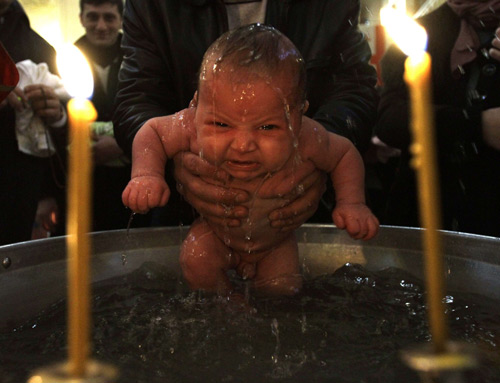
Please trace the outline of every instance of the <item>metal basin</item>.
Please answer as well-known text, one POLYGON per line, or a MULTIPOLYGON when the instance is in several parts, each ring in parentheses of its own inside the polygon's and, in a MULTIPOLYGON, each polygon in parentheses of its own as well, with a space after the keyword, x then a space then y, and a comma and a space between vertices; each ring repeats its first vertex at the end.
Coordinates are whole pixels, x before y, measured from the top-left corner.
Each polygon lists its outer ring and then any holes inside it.
MULTIPOLYGON (((420 278, 424 278, 421 239, 423 233, 422 229, 383 226, 375 239, 365 242, 352 240, 347 234, 331 225, 304 225, 298 232, 299 247, 305 277, 312 277, 333 272, 347 262, 358 263, 370 270, 377 270, 389 267, 398 267, 420 278)), ((41 310, 66 295, 66 246, 64 237, 19 243, 0 247, 0 257, 3 265, 0 269, 0 329, 15 326, 35 315, 41 310)), ((92 282, 98 282, 132 272, 148 261, 161 263, 181 277, 178 261, 179 246, 188 231, 187 227, 171 227, 113 231, 92 233, 93 252, 92 257, 92 282)), ((453 291, 475 293, 500 300, 500 238, 489 237, 449 232, 443 232, 443 242, 447 287, 453 291)))

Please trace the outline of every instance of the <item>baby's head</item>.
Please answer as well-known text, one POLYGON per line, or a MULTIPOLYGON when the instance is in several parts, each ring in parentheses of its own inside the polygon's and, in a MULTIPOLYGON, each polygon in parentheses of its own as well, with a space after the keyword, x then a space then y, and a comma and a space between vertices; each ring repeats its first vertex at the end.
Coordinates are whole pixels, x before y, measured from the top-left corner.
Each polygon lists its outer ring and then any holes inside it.
POLYGON ((204 86, 212 86, 212 81, 223 80, 229 81, 236 86, 246 86, 258 81, 263 81, 282 98, 284 108, 291 110, 297 109, 303 112, 306 107, 306 72, 303 58, 293 43, 284 35, 276 29, 270 26, 259 24, 252 24, 227 32, 221 36, 209 47, 204 56, 199 75, 199 89, 204 86))

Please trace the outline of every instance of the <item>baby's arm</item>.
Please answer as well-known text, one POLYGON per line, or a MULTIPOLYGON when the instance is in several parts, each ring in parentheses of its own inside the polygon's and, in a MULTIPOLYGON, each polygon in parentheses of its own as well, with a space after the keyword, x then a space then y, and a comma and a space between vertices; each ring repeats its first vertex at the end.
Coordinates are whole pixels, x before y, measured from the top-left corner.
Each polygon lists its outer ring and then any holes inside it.
POLYGON ((303 125, 301 139, 304 135, 306 155, 317 167, 329 173, 335 190, 336 200, 336 206, 332 214, 333 220, 337 227, 344 229, 355 239, 370 239, 377 233, 379 225, 378 219, 374 216, 365 203, 364 172, 364 167, 362 158, 358 151, 348 139, 327 131, 323 127, 303 125))
POLYGON ((132 152, 132 172, 130 181, 122 194, 123 203, 135 212, 144 213, 157 206, 164 206, 168 201, 170 194, 169 188, 164 178, 166 162, 168 158, 172 158, 177 152, 189 150, 190 144, 190 134, 194 132, 193 121, 195 108, 189 108, 174 115, 155 118, 148 120, 140 129, 134 138, 132 152))

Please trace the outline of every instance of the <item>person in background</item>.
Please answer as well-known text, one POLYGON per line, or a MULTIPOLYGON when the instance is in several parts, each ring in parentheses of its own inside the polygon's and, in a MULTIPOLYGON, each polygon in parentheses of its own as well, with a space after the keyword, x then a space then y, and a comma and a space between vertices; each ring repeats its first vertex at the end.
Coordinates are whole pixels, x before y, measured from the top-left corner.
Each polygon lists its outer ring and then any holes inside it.
MULTIPOLYGON (((418 21, 428 32, 428 51, 432 58, 432 77, 434 117, 436 132, 443 229, 500 237, 500 28, 500 0, 449 0, 436 10, 422 17, 418 21)), ((378 121, 375 131, 377 137, 385 143, 402 151, 401 158, 391 190, 385 216, 380 218, 382 223, 391 225, 420 226, 417 198, 417 191, 414 172, 410 165, 410 153, 411 135, 409 127, 409 108, 407 87, 403 79, 405 55, 393 45, 386 53, 382 61, 382 87, 378 121)))
MULTIPOLYGON (((85 34, 75 42, 75 46, 79 48, 89 61, 94 79, 94 89, 91 99, 98 113, 97 121, 92 124, 92 148, 94 168, 93 179, 93 231, 126 229, 130 218, 130 213, 123 205, 121 201, 121 194, 130 177, 130 162, 123 154, 114 137, 112 120, 113 106, 118 80, 118 73, 122 60, 122 52, 120 46, 122 36, 121 32, 123 17, 123 0, 80 0, 80 21, 85 30, 85 34)), ((132 227, 149 226, 149 217, 138 217, 132 221, 132 227)))
MULTIPOLYGON (((303 0, 263 0, 259 1, 217 0, 126 0, 122 46, 125 56, 119 75, 119 81, 114 118, 114 131, 118 143, 127 155, 131 155, 132 142, 137 131, 150 118, 172 114, 188 106, 196 90, 197 76, 204 52, 224 32, 246 24, 263 23, 273 26, 284 33, 297 47, 305 59, 308 79, 307 90, 310 105, 306 118, 314 119, 330 131, 349 138, 361 152, 368 146, 376 116, 377 94, 375 87, 377 78, 375 69, 368 63, 371 56, 369 45, 358 27, 360 5, 358 1, 303 0)), ((175 159, 177 183, 173 178, 172 168, 167 170, 167 181, 173 191, 177 188, 185 199, 203 216, 237 226, 249 211, 240 203, 248 201, 249 195, 244 191, 225 187, 228 176, 193 153, 180 153, 175 159), (222 183, 217 186, 203 181, 203 176, 217 175, 222 183)), ((293 171, 268 179, 260 190, 260 196, 270 198, 280 195, 289 203, 269 214, 270 224, 287 230, 297 227, 315 212, 326 185, 325 178, 311 166, 305 164, 293 171)), ((160 224, 176 225, 193 221, 193 210, 174 192, 165 210, 160 224)), ((323 199, 324 207, 318 210, 323 221, 330 222, 334 199, 331 192, 329 200, 323 199)))
MULTIPOLYGON (((45 194, 53 194, 52 188, 56 184, 55 173, 63 174, 61 153, 49 151, 45 153, 30 154, 20 151, 16 130, 16 111, 21 112, 31 107, 34 114, 42 120, 47 142, 51 139, 64 141, 65 137, 67 117, 65 109, 53 88, 44 84, 32 84, 22 88, 16 87, 0 105, 0 245, 30 240, 38 202, 45 194)), ((0 0, 0 40, 15 63, 30 60, 36 64, 45 63, 52 74, 57 74, 54 48, 31 28, 27 15, 17 0, 0 0)))
POLYGON ((351 142, 346 138, 327 131, 316 121, 301 118, 308 107, 305 92, 306 77, 304 61, 292 42, 274 28, 260 24, 250 24, 225 33, 210 46, 203 59, 194 106, 173 115, 150 119, 138 132, 133 143, 132 178, 123 194, 123 202, 135 212, 142 212, 166 203, 171 193, 164 179, 166 160, 183 151, 201 152, 207 161, 229 173, 236 187, 246 190, 252 197, 248 205, 249 217, 239 228, 232 228, 202 217, 194 222, 183 244, 180 257, 184 276, 192 289, 199 289, 224 295, 233 295, 234 289, 226 273, 230 269, 235 269, 242 278, 250 280, 255 288, 266 293, 292 295, 300 290, 302 282, 295 232, 270 228, 267 215, 283 202, 279 198, 268 200, 258 198, 258 191, 265 179, 293 168, 303 161, 312 163, 314 167, 328 173, 337 195, 337 204, 331 216, 338 227, 347 231, 353 238, 368 240, 377 233, 378 221, 365 204, 364 173, 362 157, 351 142))

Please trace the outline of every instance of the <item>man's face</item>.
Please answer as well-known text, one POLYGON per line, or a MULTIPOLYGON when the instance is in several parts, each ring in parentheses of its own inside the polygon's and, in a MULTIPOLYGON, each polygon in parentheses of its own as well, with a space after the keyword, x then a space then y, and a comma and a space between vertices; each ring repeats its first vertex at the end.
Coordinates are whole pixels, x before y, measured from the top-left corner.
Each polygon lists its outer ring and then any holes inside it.
POLYGON ((84 4, 83 11, 80 15, 80 20, 82 25, 86 31, 86 35, 91 44, 98 46, 105 47, 113 45, 116 41, 120 30, 122 26, 122 15, 120 14, 116 5, 109 3, 105 3, 100 5, 84 4))

